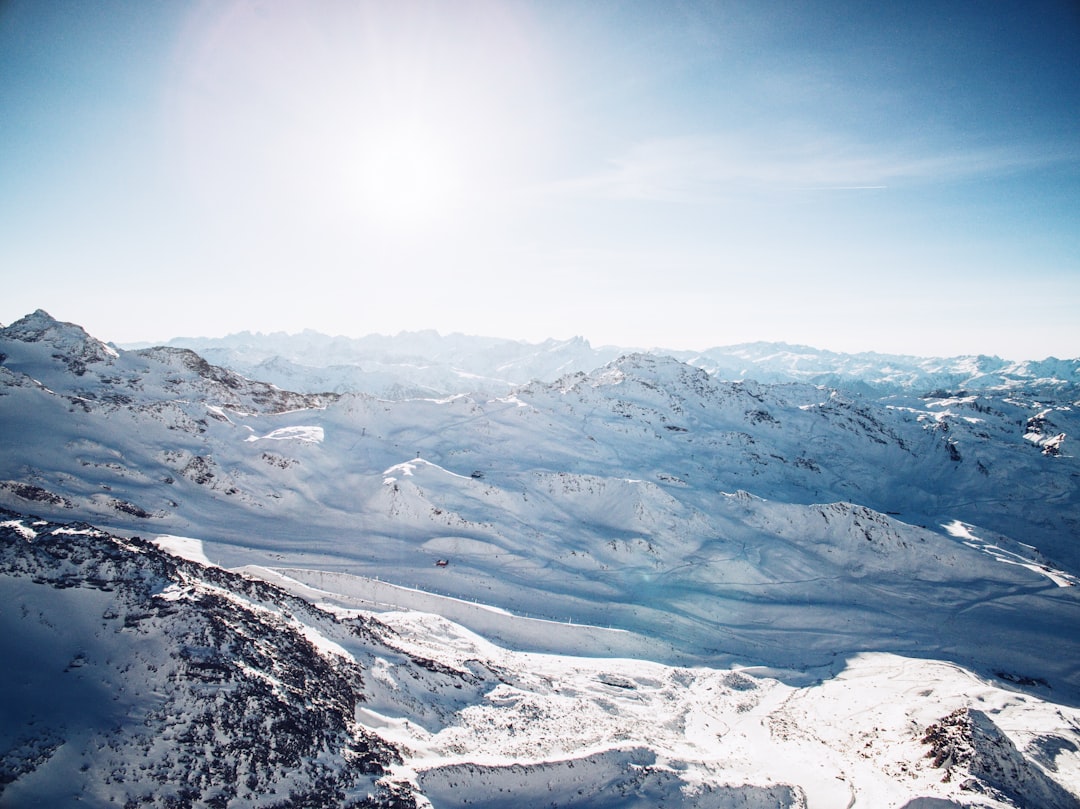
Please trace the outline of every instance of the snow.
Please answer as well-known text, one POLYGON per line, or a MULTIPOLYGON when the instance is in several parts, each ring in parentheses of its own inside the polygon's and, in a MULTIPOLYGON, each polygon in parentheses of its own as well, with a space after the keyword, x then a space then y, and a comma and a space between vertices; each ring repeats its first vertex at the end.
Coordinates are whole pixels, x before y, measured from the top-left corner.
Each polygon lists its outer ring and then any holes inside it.
POLYGON ((310 443, 322 443, 325 437, 323 426, 311 426, 299 425, 279 428, 261 436, 249 436, 245 439, 248 443, 263 440, 293 440, 310 443))
MULTIPOLYGON (((416 459, 396 464, 385 470, 382 474, 388 476, 399 474, 403 476, 410 477, 414 476, 418 470, 429 470, 441 473, 456 478, 467 480, 468 476, 452 472, 436 464, 418 457, 416 459)), ((390 481, 390 476, 386 479, 390 481)))
MULTIPOLYGON (((495 805, 507 791, 528 803, 556 802, 567 783, 586 790, 604 783, 609 802, 588 805, 633 805, 643 791, 658 805, 681 805, 690 796, 721 793, 735 786, 767 789, 788 784, 806 803, 761 803, 775 805, 899 807, 921 795, 963 800, 962 784, 941 781, 943 773, 929 763, 921 737, 929 725, 959 707, 980 706, 1021 748, 1040 734, 1064 740, 1053 766, 1070 774, 1080 764, 1078 710, 1058 708, 993 685, 954 665, 879 653, 857 655, 836 675, 801 688, 739 670, 673 667, 636 660, 602 659, 514 652, 493 645, 434 616, 417 613, 383 613, 379 619, 392 626, 410 651, 455 666, 480 664, 501 674, 480 702, 467 705, 434 730, 366 708, 357 716, 412 752, 398 776, 413 774, 436 806, 477 805, 495 805), (629 775, 642 767, 661 779, 647 786, 629 775)), ((758 805, 719 802, 693 805, 758 805)))
POLYGON ((651 655, 666 653, 665 645, 650 641, 629 631, 586 624, 517 615, 496 606, 435 594, 382 581, 343 573, 289 568, 266 571, 257 567, 246 567, 243 571, 275 583, 305 598, 321 603, 342 607, 384 611, 406 610, 420 614, 436 613, 477 634, 515 648, 545 651, 566 654, 651 655))
POLYGON ((168 602, 176 602, 186 600, 190 598, 192 593, 190 587, 182 585, 178 583, 173 583, 164 588, 156 595, 160 600, 168 602))
MULTIPOLYGON (((377 618, 392 629, 395 645, 411 655, 434 660, 451 670, 499 672, 476 700, 443 704, 436 724, 410 711, 412 687, 390 666, 375 664, 371 676, 390 690, 357 710, 357 720, 410 752, 393 776, 414 782, 425 790, 435 806, 496 805, 507 791, 530 803, 569 801, 566 784, 585 790, 599 789, 591 806, 683 804, 710 795, 726 797, 692 805, 740 806, 730 789, 785 790, 787 797, 761 806, 903 806, 919 797, 964 801, 962 779, 950 780, 930 761, 922 738, 928 727, 959 708, 974 708, 986 714, 1019 750, 1053 750, 1046 762, 1065 784, 1080 768, 1080 710, 1035 698, 952 663, 870 651, 849 657, 841 669, 819 671, 804 684, 789 683, 749 667, 674 666, 632 657, 597 657, 594 645, 582 645, 584 656, 563 650, 556 654, 526 651, 550 644, 549 631, 570 635, 588 628, 547 626, 518 616, 496 613, 518 628, 500 632, 516 638, 516 651, 441 615, 418 611, 387 611, 385 602, 377 618)), ((277 580, 296 583, 307 577, 323 587, 297 593, 353 605, 359 585, 352 577, 291 570, 277 580)), ((403 602, 415 597, 400 588, 390 588, 403 602)))
MULTIPOLYGON (((228 566, 323 569, 381 581, 380 602, 393 584, 414 591, 412 609, 454 609, 453 617, 480 629, 496 620, 475 602, 560 626, 572 623, 625 630, 648 656, 669 662, 742 662, 795 670, 868 649, 919 650, 996 668, 1027 620, 1046 627, 1067 626, 1072 602, 1048 597, 1038 584, 1053 586, 1080 569, 1071 527, 1080 510, 1070 479, 1076 460, 1033 453, 1014 425, 1040 413, 1070 430, 1075 413, 994 402, 979 425, 965 421, 964 402, 947 407, 960 415, 944 433, 917 420, 940 411, 922 399, 894 399, 882 404, 811 387, 725 383, 671 359, 636 356, 594 375, 576 375, 555 386, 529 385, 509 400, 382 401, 358 395, 270 414, 245 405, 243 416, 196 381, 162 403, 152 367, 131 407, 71 411, 70 400, 12 387, 3 404, 28 440, 4 446, 2 478, 19 479, 30 468, 41 491, 31 507, 12 489, 0 489, 4 504, 37 509, 51 494, 68 499, 49 512, 68 519, 81 515, 134 532, 204 538, 204 555, 228 566), (996 643, 980 645, 971 631, 942 636, 940 613, 950 614, 958 601, 974 605, 955 620, 972 630, 981 617, 996 643), (940 525, 960 519, 1017 563, 950 539, 940 525), (276 439, 271 452, 263 437, 321 436, 321 442, 276 439), (208 404, 227 410, 229 421, 205 418, 208 404), (109 504, 132 503, 151 517, 136 517, 109 504), (813 504, 862 503, 867 512, 813 504), (950 459, 944 440, 955 442, 964 461, 950 459), (740 490, 754 493, 746 501, 718 495, 740 490), (1018 540, 1038 546, 1039 554, 1020 550, 1018 540)), ((1066 689, 1075 678, 1069 652, 1039 666, 1038 674, 1066 689)), ((597 634, 597 648, 630 655, 606 630, 597 634)), ((579 650, 582 643, 555 630, 556 649, 579 650)), ((1019 645, 1033 655, 1058 629, 1019 645)), ((515 647, 521 633, 508 623, 497 638, 515 647)))
POLYGON ((213 564, 205 554, 202 540, 193 538, 169 535, 158 535, 152 540, 155 545, 166 552, 184 559, 206 565, 213 564))
POLYGON ((65 527, 53 529, 52 533, 57 535, 86 536, 96 536, 103 535, 103 532, 94 528, 87 528, 77 529, 65 527))
MULTIPOLYGON (((252 605, 248 595, 184 581, 157 594, 185 608, 209 591, 306 638, 325 660, 358 662, 369 694, 356 719, 406 748, 400 774, 429 790, 433 805, 498 804, 509 791, 522 805, 655 806, 906 806, 923 797, 1004 808, 1017 800, 966 794, 926 759, 925 729, 958 709, 977 711, 1006 737, 1032 778, 1080 784, 1080 636, 1078 459, 1064 453, 1064 435, 1080 429, 1080 413, 1019 384, 1016 374, 982 358, 933 365, 890 360, 887 373, 955 392, 964 379, 1008 381, 1013 393, 910 395, 899 381, 885 400, 801 384, 731 383, 674 360, 643 354, 488 399, 429 389, 392 402, 354 394, 322 399, 214 385, 186 353, 102 356, 77 375, 45 344, 8 339, 0 411, 9 440, 0 451, 0 503, 12 510, 123 528, 184 559, 244 570, 344 616, 375 616, 387 627, 384 648, 327 620, 296 623, 286 609, 252 605), (24 384, 31 370, 56 393, 24 384)), ((810 352, 746 348, 742 366, 753 372, 785 365, 799 379, 827 368, 810 352)), ((26 518, 0 524, 28 540, 41 534, 26 518)), ((62 345, 94 349, 73 331, 62 345)), ((59 530, 72 536, 96 534, 82 525, 59 530)), ((477 373, 457 362, 453 380, 477 373)), ((76 637, 60 643, 74 658, 76 637)), ((101 616, 104 605, 80 595, 101 616)))
MULTIPOLYGON (((1080 585, 1080 578, 1064 571, 1055 569, 1044 563, 1031 558, 1031 553, 1026 554, 1007 549, 975 535, 975 528, 956 519, 942 526, 952 536, 962 539, 968 546, 982 551, 1002 563, 1019 566, 1046 577, 1059 587, 1074 587, 1080 585)), ((1030 546, 1023 546, 1031 551, 1030 546)))
POLYGON ((7 520, 0 522, 0 527, 6 527, 11 528, 28 540, 32 540, 37 537, 37 532, 31 528, 23 524, 23 520, 7 520))
POLYGON ((335 656, 351 660, 352 656, 339 644, 331 640, 314 628, 303 624, 299 622, 295 622, 294 626, 316 649, 322 656, 335 656))
POLYGON ((224 407, 213 405, 208 405, 206 409, 210 413, 222 420, 228 421, 229 419, 224 407))

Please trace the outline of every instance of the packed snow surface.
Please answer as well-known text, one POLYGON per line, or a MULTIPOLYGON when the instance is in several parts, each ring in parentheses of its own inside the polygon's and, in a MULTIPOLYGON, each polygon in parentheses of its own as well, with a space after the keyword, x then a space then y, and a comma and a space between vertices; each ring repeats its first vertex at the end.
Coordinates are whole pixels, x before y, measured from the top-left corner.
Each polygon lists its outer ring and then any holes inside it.
MULTIPOLYGON (((411 687, 387 668, 379 678, 389 693, 358 708, 359 720, 408 753, 393 775, 418 785, 435 806, 503 806, 509 799, 529 805, 584 806, 848 806, 901 807, 928 795, 954 806, 1010 806, 1008 795, 1032 780, 1061 806, 1075 806, 1080 765, 1080 713, 983 679, 956 665, 881 653, 862 653, 847 660, 843 667, 799 686, 784 683, 760 668, 673 667, 640 659, 545 654, 521 650, 549 645, 548 629, 521 617, 507 618, 519 623, 514 652, 439 616, 422 612, 379 611, 379 621, 395 630, 397 648, 455 671, 490 678, 475 698, 460 703, 457 697, 419 718, 394 705, 411 687), (969 711, 993 717, 993 742, 986 750, 962 736, 972 748, 955 751, 956 760, 940 757, 926 737, 941 719, 969 711), (1010 772, 987 785, 959 773, 974 757, 990 772, 1010 772)), ((560 626, 567 647, 574 632, 587 642, 590 627, 560 626)), ((323 576, 319 583, 345 582, 323 576)))
POLYGON ((246 440, 250 442, 264 440, 294 440, 312 443, 321 443, 324 439, 324 431, 322 427, 316 426, 291 426, 276 429, 262 436, 249 436, 246 440))
POLYGON ((212 564, 204 553, 202 541, 194 538, 165 535, 160 535, 153 540, 155 545, 167 552, 188 560, 207 565, 212 564))

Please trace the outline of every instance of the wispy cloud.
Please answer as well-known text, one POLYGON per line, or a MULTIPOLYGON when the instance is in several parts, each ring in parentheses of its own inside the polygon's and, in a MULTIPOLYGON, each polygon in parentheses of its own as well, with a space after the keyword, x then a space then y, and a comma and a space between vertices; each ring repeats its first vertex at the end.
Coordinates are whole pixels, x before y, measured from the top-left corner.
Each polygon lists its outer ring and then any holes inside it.
POLYGON ((1002 148, 929 148, 919 144, 873 147, 836 137, 816 135, 744 135, 688 136, 655 139, 634 144, 594 173, 554 183, 547 189, 552 192, 611 199, 692 203, 716 201, 735 195, 818 190, 847 191, 882 190, 895 185, 951 182, 1042 167, 1075 157, 1049 153, 1029 154, 1002 148))

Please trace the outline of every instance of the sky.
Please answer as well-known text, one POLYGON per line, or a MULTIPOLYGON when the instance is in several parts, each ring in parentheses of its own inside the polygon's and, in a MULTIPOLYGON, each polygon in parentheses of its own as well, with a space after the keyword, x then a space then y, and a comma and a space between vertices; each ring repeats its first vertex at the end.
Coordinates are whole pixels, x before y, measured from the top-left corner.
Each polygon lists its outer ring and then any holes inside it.
POLYGON ((596 345, 698 349, 767 339, 828 349, 937 356, 990 353, 1010 359, 1080 356, 1080 5, 1075 0, 858 2, 535 0, 215 0, 203 2, 0 0, 0 324, 41 308, 116 344, 251 331, 314 331, 352 336, 424 329, 536 341, 583 336, 596 345))

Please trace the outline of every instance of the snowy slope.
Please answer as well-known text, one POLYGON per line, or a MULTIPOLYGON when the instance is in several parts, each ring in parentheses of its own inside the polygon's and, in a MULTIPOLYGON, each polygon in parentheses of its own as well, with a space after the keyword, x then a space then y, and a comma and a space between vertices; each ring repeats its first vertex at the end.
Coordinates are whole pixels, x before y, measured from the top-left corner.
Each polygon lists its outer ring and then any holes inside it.
POLYGON ((1023 806, 1025 794, 1072 807, 1059 790, 1075 784, 1072 707, 1080 703, 1079 470, 1072 448, 1076 407, 1024 391, 868 398, 810 385, 728 382, 674 359, 641 353, 492 399, 465 396, 392 402, 358 394, 303 396, 245 380, 181 350, 119 351, 39 312, 0 332, 0 505, 60 521, 87 520, 123 535, 197 537, 208 559, 230 567, 257 566, 305 597, 344 608, 441 612, 457 625, 391 612, 385 622, 402 627, 398 643, 424 645, 460 678, 377 700, 369 720, 408 752, 401 776, 440 805, 455 805, 455 783, 496 806, 500 787, 520 794, 574 781, 568 762, 583 762, 589 782, 544 799, 565 805, 679 805, 728 806, 831 806, 860 794, 865 804, 902 806, 922 795, 945 796, 956 805, 1023 806), (698 716, 682 686, 747 667, 768 697, 757 715, 737 701, 711 708, 725 728, 740 727, 727 742, 679 742, 677 718, 669 731, 618 724, 640 700, 648 711, 698 716), (554 682, 564 664, 601 683, 577 688, 588 705, 562 702, 531 679, 524 696, 498 697, 510 674, 453 660, 463 644, 480 661, 508 655, 515 671, 545 670, 554 682), (512 738, 564 709, 609 714, 612 722, 591 721, 599 738, 562 728, 528 757, 512 738), (944 722, 942 734, 966 752, 919 769, 926 728, 944 722), (856 713, 877 726, 828 720, 856 679, 873 694, 856 713), (888 715, 888 753, 867 753, 873 775, 852 757, 855 725, 868 741, 888 715), (616 655, 626 664, 515 656, 539 653, 616 655), (789 777, 765 765, 795 751, 807 761, 789 777), (660 692, 626 685, 655 664, 660 692), (464 627, 501 642, 480 655, 464 627), (503 716, 505 740, 485 736, 491 716, 503 716), (814 733, 790 701, 814 706, 814 733), (1012 720, 1034 704, 1041 727, 1012 720), (909 684, 922 676, 943 684, 923 694, 909 684), (953 788, 973 776, 982 793, 953 788), (874 699, 899 700, 891 714, 874 699), (498 756, 476 757, 490 743, 498 756))
MULTIPOLYGON (((5 721, 0 728, 0 805, 109 805, 330 807, 490 806, 622 807, 1033 806, 1062 809, 1080 806, 1080 711, 977 677, 954 665, 881 654, 860 655, 830 678, 791 686, 752 668, 673 667, 631 659, 571 657, 509 651, 431 613, 320 610, 274 586, 167 554, 151 543, 108 535, 83 524, 62 525, 7 512, 0 521, 0 629, 7 659, 19 661, 1 676, 5 721)), ((192 554, 192 544, 173 539, 161 544, 192 554)), ((563 627, 566 638, 590 628, 563 627)))
MULTIPOLYGON (((63 393, 63 364, 34 369, 54 385, 48 390, 20 379, 1 400, 5 420, 22 438, 4 447, 0 495, 11 507, 127 528, 202 537, 226 561, 339 570, 384 578, 537 616, 594 623, 670 639, 672 659, 742 660, 794 668, 873 648, 944 655, 989 671, 1007 668, 1020 649, 1020 668, 1049 666, 1060 688, 1077 684, 1076 655, 1039 663, 1039 651, 1076 617, 1071 588, 1058 587, 1080 570, 1074 540, 1078 509, 1075 459, 1066 451, 1051 455, 1035 440, 1024 403, 935 400, 883 405, 808 386, 725 383, 675 360, 633 354, 596 371, 519 389, 513 397, 483 402, 467 398, 389 402, 349 395, 286 412, 259 412, 201 392, 202 376, 186 389, 187 400, 166 399, 160 372, 147 371, 140 398, 126 404, 63 393), (959 522, 978 541, 966 541, 945 528, 959 522), (886 523, 880 543, 865 536, 878 519, 886 523), (940 634, 941 609, 956 631, 940 634), (1005 565, 998 546, 1022 562, 1005 565), (1033 613, 1044 631, 1027 631, 1033 613)), ((1070 429, 1074 411, 1038 405, 1044 433, 1070 429)), ((104 376, 104 360, 67 379, 68 390, 83 390, 87 376, 104 376)), ((3 352, 15 358, 24 347, 8 339, 3 352)))

